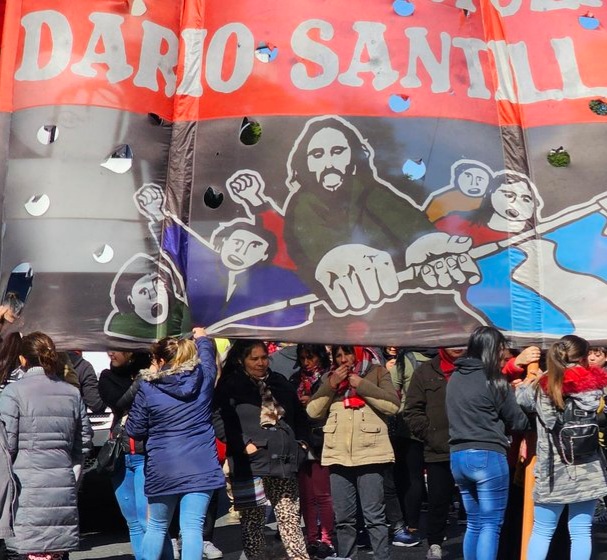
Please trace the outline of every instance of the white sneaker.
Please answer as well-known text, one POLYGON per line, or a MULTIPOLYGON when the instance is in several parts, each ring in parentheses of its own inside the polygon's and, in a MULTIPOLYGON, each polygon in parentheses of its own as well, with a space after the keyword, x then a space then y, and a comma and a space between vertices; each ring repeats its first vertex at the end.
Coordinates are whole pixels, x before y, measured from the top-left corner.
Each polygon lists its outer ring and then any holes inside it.
POLYGON ((426 556, 426 560, 441 560, 442 558, 442 550, 440 545, 434 544, 432 545, 431 545, 428 551, 426 556))
POLYGON ((174 557, 175 560, 180 560, 180 548, 178 539, 174 538, 171 541, 174 557))
POLYGON ((203 557, 210 560, 214 560, 219 559, 223 557, 223 552, 216 547, 213 543, 209 541, 205 541, 204 546, 203 557))

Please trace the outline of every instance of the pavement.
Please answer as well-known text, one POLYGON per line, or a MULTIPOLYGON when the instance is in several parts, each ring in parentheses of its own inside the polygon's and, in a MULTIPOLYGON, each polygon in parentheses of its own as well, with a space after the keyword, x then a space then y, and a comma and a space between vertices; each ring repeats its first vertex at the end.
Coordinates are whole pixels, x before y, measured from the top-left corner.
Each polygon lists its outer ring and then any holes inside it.
MULTIPOLYGON (((100 559, 133 560, 125 524, 115 503, 109 480, 95 477, 85 482, 80 501, 81 517, 81 550, 70 554, 70 560, 95 560, 100 559)), ((225 514, 218 519, 213 542, 223 552, 225 560, 243 560, 239 521, 227 513, 227 503, 224 497, 220 502, 220 513, 225 514)), ((457 519, 453 515, 448 526, 447 539, 443 546, 443 557, 447 560, 463 560, 462 545, 465 527, 457 524, 457 519)), ((426 542, 411 548, 391 546, 391 560, 424 560, 427 552, 426 542)), ((267 553, 266 560, 286 560, 285 552, 279 540, 275 538, 276 526, 274 522, 266 527, 267 553)), ((607 526, 595 526, 593 533, 593 560, 607 560, 607 526)), ((568 541, 566 533, 559 541, 556 537, 547 560, 569 560, 568 541)), ((358 560, 373 560, 373 554, 369 551, 359 549, 358 560)), ((422 514, 422 528, 424 524, 424 514, 422 514)))

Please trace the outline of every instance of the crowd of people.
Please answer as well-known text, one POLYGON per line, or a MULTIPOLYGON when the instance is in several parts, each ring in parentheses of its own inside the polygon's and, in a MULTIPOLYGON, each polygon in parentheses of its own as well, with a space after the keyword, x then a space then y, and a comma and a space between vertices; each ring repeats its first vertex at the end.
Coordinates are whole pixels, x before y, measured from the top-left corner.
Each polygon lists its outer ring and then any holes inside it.
POLYGON ((79 352, 58 353, 51 338, 41 333, 7 335, 0 348, 0 481, 0 537, 5 539, 8 558, 27 560, 65 560, 79 545, 77 494, 84 456, 92 448, 92 430, 85 411, 111 407, 114 417, 111 437, 119 438, 121 451, 111 478, 115 496, 128 527, 133 554, 137 560, 173 560, 170 524, 177 517, 182 560, 218 559, 223 553, 212 544, 219 490, 226 486, 235 516, 240 520, 243 550, 248 560, 260 560, 266 556, 265 524, 271 507, 288 558, 301 559, 336 557, 355 559, 365 539, 377 560, 389 560, 392 546, 413 547, 427 541, 427 560, 441 560, 448 521, 455 504, 459 505, 459 522, 466 525, 462 551, 466 560, 488 560, 517 557, 522 527, 521 483, 535 447, 534 521, 526 557, 545 559, 560 517, 566 511, 573 559, 590 559, 592 545, 591 530, 596 506, 607 494, 607 469, 598 433, 603 429, 607 352, 572 334, 553 343, 544 354, 536 345, 514 352, 502 334, 492 327, 480 327, 471 334, 466 347, 420 350, 315 344, 278 345, 256 340, 234 340, 223 354, 202 328, 194 328, 191 338, 164 338, 145 352, 109 351, 110 367, 101 374, 97 385, 79 352))

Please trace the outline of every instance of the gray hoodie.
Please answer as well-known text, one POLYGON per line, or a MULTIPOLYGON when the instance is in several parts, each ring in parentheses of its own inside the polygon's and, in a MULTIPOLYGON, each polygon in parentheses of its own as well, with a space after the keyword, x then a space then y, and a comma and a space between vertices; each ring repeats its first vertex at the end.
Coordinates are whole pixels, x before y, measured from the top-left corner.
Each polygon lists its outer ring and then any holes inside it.
POLYGON ((481 361, 474 358, 461 358, 456 361, 456 368, 447 385, 447 395, 446 404, 449 423, 450 447, 452 452, 465 449, 479 449, 495 451, 506 454, 511 442, 506 434, 506 429, 521 431, 529 429, 529 420, 515 400, 514 391, 509 387, 502 395, 489 384, 481 361))

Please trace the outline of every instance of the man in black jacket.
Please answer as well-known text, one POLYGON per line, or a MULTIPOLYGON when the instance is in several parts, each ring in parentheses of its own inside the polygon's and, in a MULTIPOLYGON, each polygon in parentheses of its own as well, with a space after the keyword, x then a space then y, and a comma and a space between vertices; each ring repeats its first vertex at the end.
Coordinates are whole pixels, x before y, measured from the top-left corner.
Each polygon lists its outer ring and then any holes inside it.
POLYGON ((405 419, 413 436, 423 441, 428 490, 428 512, 427 535, 429 547, 427 560, 440 560, 442 556, 442 544, 445 537, 451 499, 455 486, 450 467, 449 436, 449 425, 446 410, 446 390, 448 379, 455 368, 454 361, 465 354, 465 348, 441 348, 433 359, 420 365, 414 372, 406 396, 405 419))

